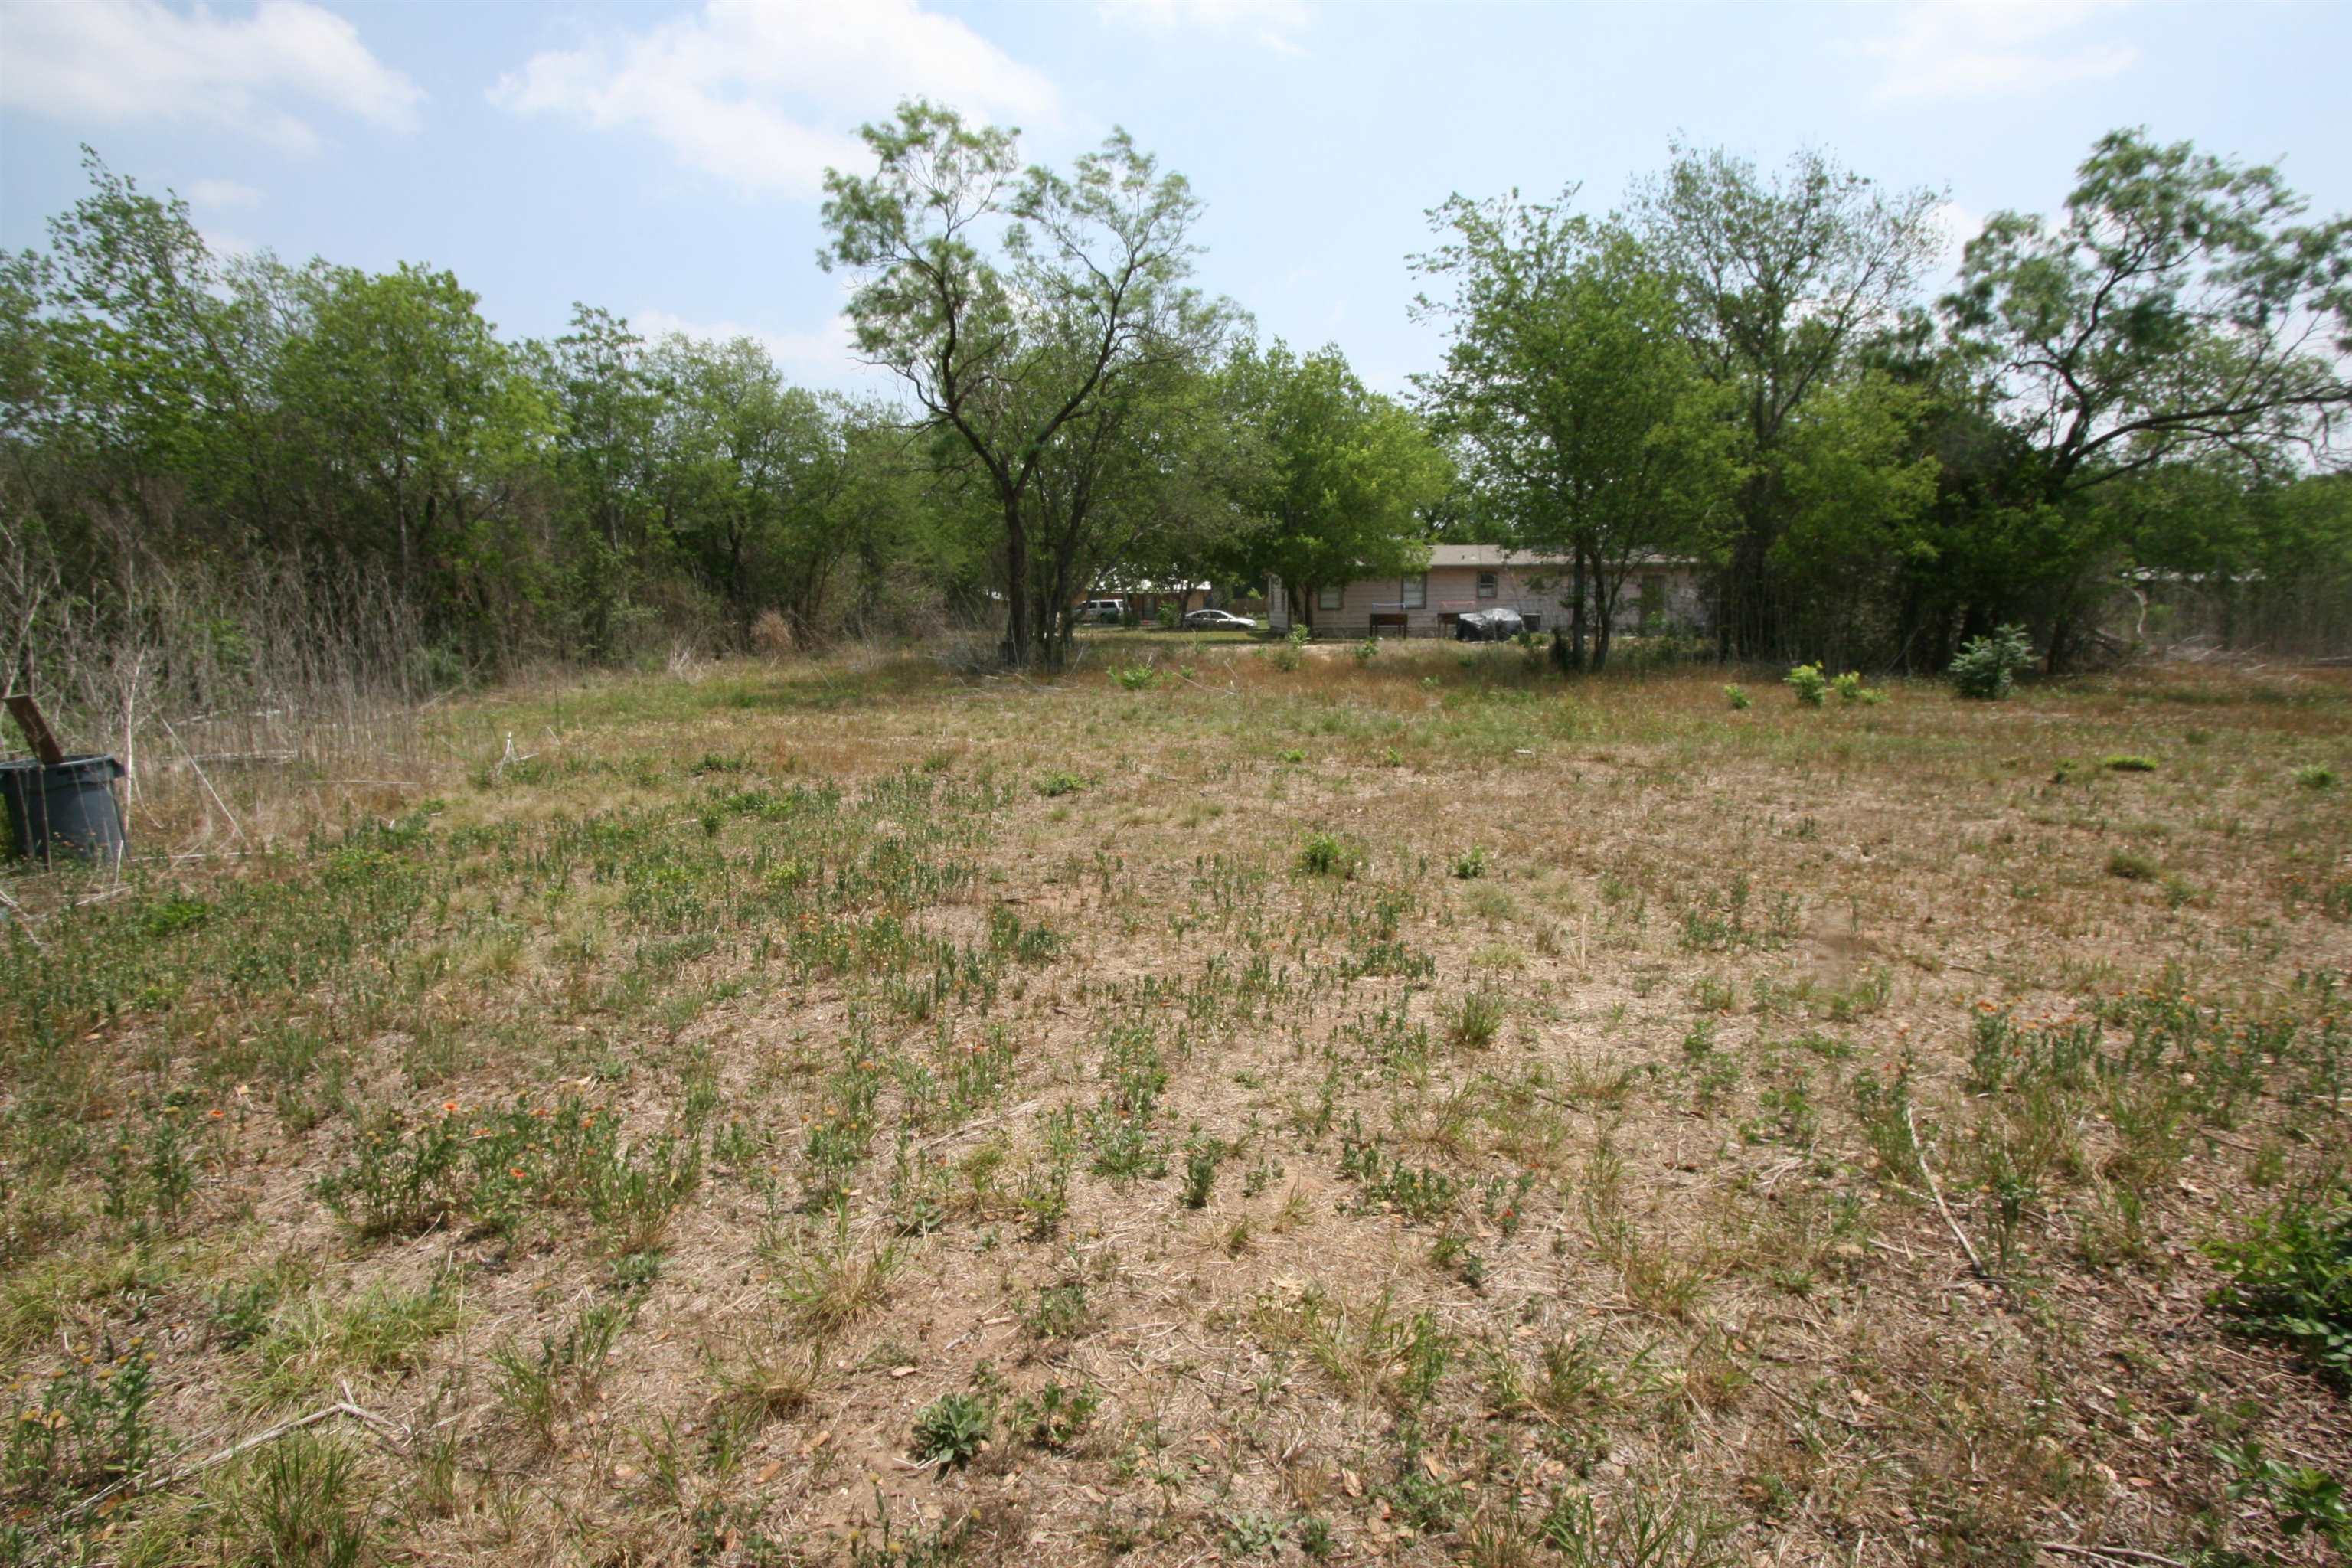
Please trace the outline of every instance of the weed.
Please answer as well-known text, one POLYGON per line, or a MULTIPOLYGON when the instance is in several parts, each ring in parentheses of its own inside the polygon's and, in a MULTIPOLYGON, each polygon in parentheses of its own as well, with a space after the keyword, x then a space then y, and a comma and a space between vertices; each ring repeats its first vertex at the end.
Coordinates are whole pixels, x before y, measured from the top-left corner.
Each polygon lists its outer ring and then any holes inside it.
POLYGON ((1745 711, 1752 706, 1752 699, 1741 685, 1729 684, 1723 687, 1723 692, 1729 707, 1736 711, 1745 711))
POLYGON ((1783 678, 1783 681, 1790 689, 1794 698, 1801 705, 1816 708, 1822 706, 1830 688, 1830 680, 1818 664, 1801 663, 1791 668, 1783 678))
POLYGON ((1960 696, 1990 701, 2008 698, 2013 690, 2016 676, 2031 667, 2035 656, 2022 626, 2006 625, 1989 635, 1977 637, 1965 643, 1948 670, 1960 696))
POLYGON ((1308 837, 1295 858, 1294 867, 1301 875, 1352 879, 1361 873, 1366 858, 1360 847, 1335 835, 1318 832, 1308 837))
POLYGON ((2157 771, 2158 764, 2156 760, 2142 754, 2126 753, 2114 753, 2103 758, 2100 765, 2106 771, 2123 773, 2146 773, 2157 771))
POLYGON ((1452 864, 1452 874, 1455 879, 1467 880, 1484 878, 1488 868, 1488 855, 1483 847, 1475 847, 1454 858, 1452 864))
POLYGON ((1081 791, 1087 787, 1087 781, 1079 775, 1064 771, 1057 771, 1046 774, 1036 783, 1035 789, 1040 795, 1049 798, 1057 798, 1081 791))
POLYGON ((2105 866, 2106 875, 2125 880, 2144 881, 2155 879, 2161 874, 2161 868, 2152 858, 2137 851, 2117 849, 2110 854, 2105 866))
POLYGON ((977 1394, 950 1392, 920 1410, 914 1424, 914 1456, 920 1461, 945 1468, 963 1467, 980 1453, 988 1441, 993 1422, 988 1406, 977 1394))
POLYGON ((2322 764, 2306 764, 2296 769, 2292 777, 2298 787, 2314 791, 2325 791, 2333 788, 2338 781, 2338 776, 2333 769, 2322 764))
POLYGON ((2290 1194, 2252 1218, 2242 1239, 2208 1243, 2206 1250, 2231 1280, 2214 1292, 2214 1303, 2231 1315, 2243 1332, 2291 1343, 2339 1382, 2352 1381, 2352 1199, 2339 1187, 2308 1194, 2290 1194))

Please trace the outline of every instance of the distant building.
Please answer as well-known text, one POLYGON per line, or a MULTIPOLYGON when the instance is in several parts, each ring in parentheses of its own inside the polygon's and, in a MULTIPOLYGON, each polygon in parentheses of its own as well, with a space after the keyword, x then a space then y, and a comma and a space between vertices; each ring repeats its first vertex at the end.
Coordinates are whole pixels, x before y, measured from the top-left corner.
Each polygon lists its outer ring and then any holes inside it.
MULTIPOLYGON (((1365 579, 1307 589, 1297 605, 1280 582, 1268 580, 1267 622, 1276 633, 1287 632, 1295 621, 1306 623, 1318 637, 1451 637, 1461 615, 1500 607, 1517 610, 1530 630, 1547 631, 1564 623, 1573 594, 1573 564, 1568 558, 1485 544, 1439 544, 1432 547, 1427 570, 1408 576, 1365 579)), ((1655 557, 1629 571, 1617 606, 1616 627, 1621 636, 1653 629, 1705 630, 1710 620, 1705 584, 1696 562, 1655 557)))

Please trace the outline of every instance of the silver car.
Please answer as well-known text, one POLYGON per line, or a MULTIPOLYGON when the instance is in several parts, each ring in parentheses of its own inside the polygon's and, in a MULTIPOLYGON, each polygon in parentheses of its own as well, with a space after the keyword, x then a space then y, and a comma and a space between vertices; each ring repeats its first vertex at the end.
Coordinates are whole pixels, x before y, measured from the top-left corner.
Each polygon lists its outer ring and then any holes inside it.
POLYGON ((1182 627, 1189 630, 1213 630, 1255 631, 1259 625, 1255 619, 1219 609, 1202 608, 1187 613, 1182 618, 1182 627))

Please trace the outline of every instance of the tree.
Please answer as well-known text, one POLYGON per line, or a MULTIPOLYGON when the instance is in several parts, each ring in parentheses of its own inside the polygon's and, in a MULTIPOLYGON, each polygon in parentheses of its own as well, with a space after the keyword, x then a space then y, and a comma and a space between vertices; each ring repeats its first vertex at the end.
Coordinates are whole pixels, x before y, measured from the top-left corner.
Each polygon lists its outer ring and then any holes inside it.
POLYGON ((1738 476, 1722 395, 1704 376, 1681 330, 1682 305, 1642 243, 1620 225, 1598 224, 1566 210, 1572 191, 1553 205, 1525 205, 1514 196, 1479 203, 1457 195, 1429 215, 1447 242, 1415 262, 1421 272, 1453 284, 1449 300, 1420 300, 1419 312, 1445 323, 1449 335, 1444 370, 1421 383, 1435 419, 1468 441, 1493 513, 1517 547, 1570 557, 1569 648, 1573 665, 1584 667, 1589 607, 1594 668, 1606 665, 1622 581, 1646 556, 1711 554, 1738 476))
POLYGON ((1636 214, 1643 237, 1683 298, 1683 327, 1709 376, 1738 394, 1747 476, 1738 497, 1739 525, 1728 552, 1718 633, 1725 652, 1762 656, 1783 651, 1782 597, 1773 587, 1771 551, 1790 516, 1781 461, 1790 423, 1808 401, 1830 386, 1859 337, 1888 323, 1930 265, 1937 249, 1933 192, 1886 192, 1816 151, 1797 153, 1783 174, 1767 179, 1747 160, 1676 145, 1669 169, 1637 193, 1636 214))
POLYGON ((1412 411, 1365 387, 1335 345, 1300 358, 1278 341, 1262 353, 1247 345, 1233 355, 1223 373, 1233 426, 1262 449, 1262 459, 1240 468, 1240 504, 1255 521, 1234 535, 1222 557, 1226 574, 1255 580, 1270 576, 1283 584, 1295 607, 1311 623, 1315 587, 1417 573, 1428 560, 1422 514, 1445 495, 1452 474, 1444 454, 1412 411))
POLYGON ((2060 224, 2010 211, 1996 215, 1966 249, 1959 288, 1942 302, 1951 335, 1982 366, 1991 401, 2034 450, 2042 498, 2052 502, 2151 465, 2226 450, 2316 449, 2352 399, 2341 356, 2352 353, 2352 216, 2309 225, 2294 222, 2306 208, 2269 166, 2242 167, 2179 143, 2158 147, 2136 130, 2104 136, 2082 165, 2060 224))
POLYGON ((290 342, 278 366, 277 399, 298 415, 310 457, 309 504, 330 513, 339 532, 390 557, 400 593, 451 615, 508 607, 524 569, 524 545, 509 533, 530 459, 541 448, 552 419, 538 388, 477 310, 478 298, 448 273, 404 264, 391 274, 370 275, 352 268, 319 272, 309 327, 290 342))
POLYGON ((953 110, 918 100, 902 104, 894 121, 862 128, 878 165, 869 177, 828 170, 823 218, 832 238, 820 264, 851 268, 860 279, 848 305, 862 354, 903 378, 933 426, 952 434, 983 472, 1001 516, 1008 662, 1027 666, 1041 651, 1030 560, 1033 492, 1040 467, 1071 423, 1114 402, 1156 367, 1199 353, 1203 305, 1184 281, 1192 268, 1190 232, 1200 208, 1181 175, 1161 173, 1124 132, 1114 132, 1100 151, 1081 156, 1071 177, 1018 164, 1016 131, 968 125, 953 110))
POLYGON ((2162 466, 2231 457, 2259 473, 2291 468, 2288 453, 2318 454, 2352 396, 2341 356, 2352 351, 2352 218, 2300 224, 2305 205, 2268 166, 2242 167, 2179 143, 2160 147, 2135 130, 2103 136, 2084 163, 2060 223, 2012 212, 1996 215, 1966 250, 1959 287, 1941 303, 1950 339, 1978 378, 1980 407, 2007 428, 2012 447, 2005 487, 2032 546, 2020 564, 2045 587, 2048 647, 2053 667, 2069 658, 2107 593, 2096 575, 2126 556, 2121 510, 2095 504, 2100 487, 2162 466))

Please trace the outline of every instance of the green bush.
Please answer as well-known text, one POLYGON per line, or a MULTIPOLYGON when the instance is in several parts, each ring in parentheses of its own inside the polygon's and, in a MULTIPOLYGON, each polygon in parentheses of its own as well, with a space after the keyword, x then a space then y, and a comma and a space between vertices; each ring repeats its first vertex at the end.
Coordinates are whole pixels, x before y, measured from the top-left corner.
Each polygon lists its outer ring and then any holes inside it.
POLYGON ((2012 690, 2016 675, 2031 666, 2035 656, 2022 626, 2007 625, 1990 635, 1970 639, 1948 668, 1961 696, 1993 701, 2007 698, 2012 690))
POLYGON ((2135 851, 2118 850, 2111 854, 2106 864, 2106 870, 2109 875, 2122 879, 2138 881, 2151 880, 2159 875, 2160 868, 2151 858, 2135 851))
POLYGON ((1822 706, 1831 683, 1819 665, 1807 663, 1794 666, 1784 678, 1784 683, 1790 687, 1795 698, 1801 704, 1817 708, 1822 706))
POLYGON ((1363 868, 1364 856, 1360 849, 1339 837, 1327 833, 1317 833, 1307 838, 1296 858, 1295 867, 1301 874, 1352 879, 1363 868))
POLYGON ((2108 771, 2128 773, 2144 773, 2157 771, 2158 763, 2153 759, 2143 754, 2110 754, 2102 760, 2101 766, 2108 771))
POLYGON ((1113 678, 1123 689, 1129 691, 1139 691, 1148 689, 1155 684, 1158 678, 1157 670, 1148 666, 1133 666, 1116 668, 1111 671, 1113 678))
POLYGON ((1884 690, 1864 687, 1860 672, 1850 670, 1832 678, 1831 684, 1843 703, 1851 704, 1874 705, 1884 700, 1884 690))
POLYGON ((2213 1292, 2213 1304, 2232 1315, 2241 1332, 2293 1344, 2339 1383, 2352 1381, 2352 1204, 2342 1188, 2315 1195, 2289 1195, 2252 1220, 2242 1240, 2208 1242, 2206 1251, 2231 1280, 2213 1292))
POLYGON ((1038 794, 1048 798, 1057 797, 1086 788, 1086 781, 1077 775, 1066 772, 1055 772, 1045 776, 1035 786, 1038 794))
POLYGON ((1360 667, 1369 667, 1380 654, 1378 640, 1369 637, 1351 648, 1351 656, 1360 667))
POLYGON ((2297 786, 2315 791, 2331 789, 2337 782, 2337 776, 2332 769, 2321 764, 2310 764, 2296 769, 2293 776, 2297 786))
POLYGON ((975 1394, 959 1393, 947 1394, 925 1407, 918 1415, 914 1428, 916 1457, 923 1461, 947 1468, 965 1465, 977 1455, 990 1436, 992 1422, 988 1406, 975 1394))
POLYGON ((1746 710, 1752 706, 1751 699, 1741 685, 1728 684, 1722 689, 1730 708, 1735 710, 1746 710))

